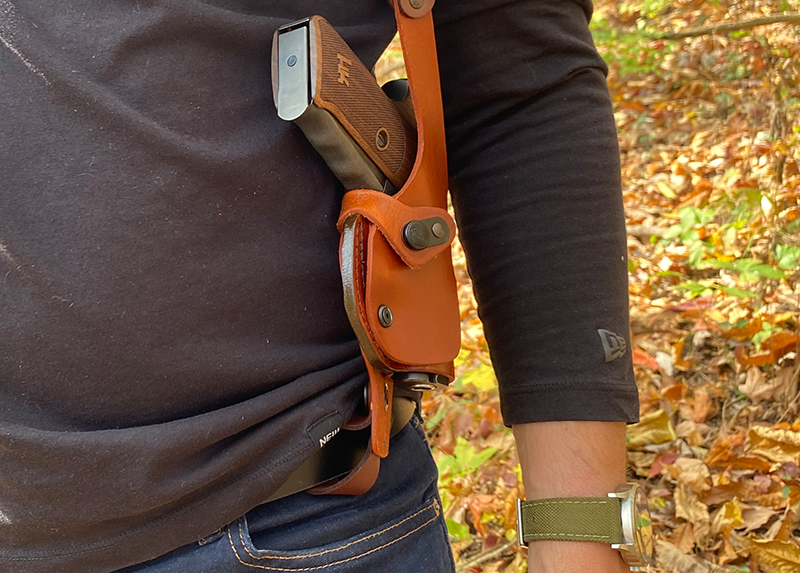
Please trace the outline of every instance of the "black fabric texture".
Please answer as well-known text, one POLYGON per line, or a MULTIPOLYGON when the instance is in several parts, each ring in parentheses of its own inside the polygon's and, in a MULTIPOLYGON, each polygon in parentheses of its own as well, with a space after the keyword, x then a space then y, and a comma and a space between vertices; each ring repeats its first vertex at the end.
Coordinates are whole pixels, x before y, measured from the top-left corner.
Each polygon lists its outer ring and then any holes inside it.
POLYGON ((434 11, 447 125, 452 197, 479 308, 500 385, 502 414, 507 424, 554 420, 632 421, 638 418, 637 393, 629 356, 607 362, 599 330, 609 330, 628 339, 627 258, 616 133, 605 77, 606 66, 595 50, 587 24, 592 11, 590 2, 519 2, 504 0, 484 0, 439 4, 434 11))
MULTIPOLYGON (((156 557, 214 532, 266 499, 315 446, 306 430, 327 416, 351 417, 367 377, 342 304, 336 221, 341 200, 340 186, 297 128, 278 119, 271 99, 270 56, 272 34, 278 26, 320 12, 370 67, 394 34, 393 14, 385 0, 276 1, 230 0, 65 0, 56 4, 31 0, 0 0, 0 337, 0 573, 106 573, 156 557)), ((634 421, 638 412, 629 354, 606 363, 598 328, 627 337, 626 259, 616 139, 604 71, 587 30, 589 2, 555 1, 439 0, 435 9, 446 116, 453 200, 500 384, 504 420, 509 424, 551 420, 634 421)))

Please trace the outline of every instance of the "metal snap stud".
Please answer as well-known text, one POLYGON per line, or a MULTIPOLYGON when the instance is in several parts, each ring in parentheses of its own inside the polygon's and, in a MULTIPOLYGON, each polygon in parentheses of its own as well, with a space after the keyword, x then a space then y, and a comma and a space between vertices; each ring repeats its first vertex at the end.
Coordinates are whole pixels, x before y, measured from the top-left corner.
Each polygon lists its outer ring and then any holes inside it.
POLYGON ((386 328, 390 327, 393 323, 393 314, 390 308, 385 305, 381 305, 378 310, 378 315, 380 324, 386 328))

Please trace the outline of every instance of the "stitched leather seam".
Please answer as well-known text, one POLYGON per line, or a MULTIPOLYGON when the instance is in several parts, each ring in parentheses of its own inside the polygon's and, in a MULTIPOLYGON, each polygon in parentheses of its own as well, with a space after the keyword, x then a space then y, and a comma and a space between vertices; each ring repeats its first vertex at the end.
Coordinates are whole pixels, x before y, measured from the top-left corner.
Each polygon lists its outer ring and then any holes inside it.
POLYGON ((229 542, 236 558, 243 565, 250 567, 273 571, 296 572, 312 571, 324 569, 353 561, 374 553, 404 539, 420 530, 437 519, 435 515, 412 530, 403 535, 384 544, 374 548, 364 553, 342 560, 323 565, 303 568, 281 568, 249 563, 243 561, 233 542, 229 526, 228 533, 229 542))
POLYGON ((249 556, 255 559, 269 559, 284 560, 303 559, 322 555, 343 550, 356 544, 361 543, 397 527, 419 515, 433 506, 433 502, 399 522, 367 536, 351 542, 343 546, 314 553, 295 556, 257 556, 251 553, 251 552, 244 542, 242 527, 240 522, 239 529, 239 534, 242 545, 249 556))
MULTIPOLYGON (((376 353, 383 364, 388 365, 390 361, 377 342, 377 338, 370 324, 370 318, 368 315, 366 306, 366 289, 367 275, 364 268, 367 266, 365 249, 364 244, 364 235, 370 231, 367 226, 365 233, 363 228, 359 231, 359 252, 360 266, 359 277, 362 278, 360 287, 361 295, 355 297, 360 317, 364 317, 361 321, 373 346, 373 351, 376 353)), ((361 228, 366 226, 362 224, 361 228)))

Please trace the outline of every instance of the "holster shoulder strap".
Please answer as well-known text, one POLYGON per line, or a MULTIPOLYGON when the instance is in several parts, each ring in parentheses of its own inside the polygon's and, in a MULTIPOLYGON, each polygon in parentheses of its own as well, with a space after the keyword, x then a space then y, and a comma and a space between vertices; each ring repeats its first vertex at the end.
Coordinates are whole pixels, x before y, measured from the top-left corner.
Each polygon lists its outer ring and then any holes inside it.
POLYGON ((433 22, 430 10, 433 0, 392 0, 404 56, 417 127, 417 155, 409 177, 397 193, 390 195, 371 190, 356 190, 345 193, 338 223, 342 236, 340 256, 348 311, 359 338, 369 373, 372 426, 372 450, 382 458, 388 454, 393 383, 405 373, 423 373, 440 382, 453 380, 453 360, 460 349, 460 320, 456 284, 449 247, 455 235, 455 223, 447 211, 448 182, 444 122, 433 22))

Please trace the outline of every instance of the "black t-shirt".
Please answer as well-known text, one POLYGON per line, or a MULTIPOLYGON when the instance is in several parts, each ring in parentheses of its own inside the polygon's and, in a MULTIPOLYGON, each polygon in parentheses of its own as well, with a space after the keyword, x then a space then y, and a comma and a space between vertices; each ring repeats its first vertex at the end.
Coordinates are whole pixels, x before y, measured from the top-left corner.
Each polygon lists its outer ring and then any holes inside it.
MULTIPOLYGON (((108 571, 146 560, 209 534, 263 501, 316 446, 307 429, 325 416, 351 417, 366 377, 363 362, 343 309, 337 254, 340 186, 297 128, 276 118, 272 97, 269 58, 273 31, 282 24, 319 12, 332 23, 369 68, 394 34, 394 18, 386 0, 274 1, 235 0, 69 1, 0 0, 0 570, 21 573, 108 571)), ((452 196, 500 386, 506 424, 565 419, 632 421, 638 414, 629 353, 609 355, 609 342, 627 338, 626 258, 616 138, 602 64, 587 29, 589 1, 438 0, 435 11, 448 136, 452 196)))

